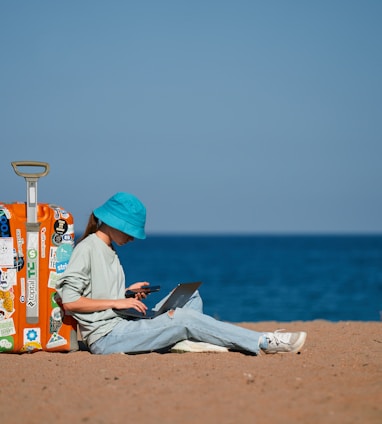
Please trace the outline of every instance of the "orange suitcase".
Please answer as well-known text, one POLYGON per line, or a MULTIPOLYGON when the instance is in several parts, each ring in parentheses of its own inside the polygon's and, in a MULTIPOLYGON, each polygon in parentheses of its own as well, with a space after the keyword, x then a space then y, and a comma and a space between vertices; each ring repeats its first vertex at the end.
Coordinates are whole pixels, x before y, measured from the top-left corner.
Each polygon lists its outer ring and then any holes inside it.
POLYGON ((16 174, 25 178, 27 185, 27 202, 0 203, 0 352, 31 352, 40 350, 65 352, 78 349, 77 334, 77 325, 73 317, 63 314, 55 289, 55 282, 59 273, 65 270, 74 246, 74 228, 72 215, 59 206, 51 204, 38 204, 37 199, 37 180, 49 173, 49 165, 44 162, 21 161, 23 162, 11 162, 16 174), (37 169, 42 172, 24 172, 37 169))

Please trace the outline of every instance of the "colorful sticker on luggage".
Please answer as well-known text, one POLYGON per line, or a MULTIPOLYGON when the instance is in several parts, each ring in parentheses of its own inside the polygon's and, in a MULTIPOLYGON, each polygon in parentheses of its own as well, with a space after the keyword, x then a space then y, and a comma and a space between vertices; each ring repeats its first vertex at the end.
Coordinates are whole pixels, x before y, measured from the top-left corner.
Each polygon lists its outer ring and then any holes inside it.
POLYGON ((23 352, 25 352, 37 350, 42 350, 41 339, 41 332, 40 328, 25 328, 24 331, 24 341, 23 346, 21 350, 23 352))
POLYGON ((27 263, 27 301, 26 305, 27 309, 26 312, 27 322, 32 323, 38 322, 39 305, 38 302, 39 298, 38 279, 38 233, 28 232, 27 235, 27 254, 28 258, 27 263))
POLYGON ((10 318, 14 312, 14 294, 12 290, 5 290, 5 291, 0 289, 0 320, 2 320, 10 318))
POLYGON ((16 334, 16 332, 14 322, 12 318, 8 319, 0 319, 0 337, 5 337, 10 336, 16 334))
POLYGON ((65 220, 61 219, 58 219, 54 224, 54 229, 56 234, 58 234, 62 236, 64 234, 68 231, 68 224, 65 220))
POLYGON ((6 337, 0 338, 0 352, 9 352, 13 351, 14 345, 14 339, 12 336, 8 336, 6 337))
POLYGON ((23 251, 24 240, 22 236, 22 233, 20 229, 16 229, 16 234, 17 248, 15 254, 15 269, 16 267, 18 272, 19 271, 23 268, 24 264, 24 260, 23 251))
POLYGON ((10 237, 11 235, 9 220, 10 215, 8 210, 5 208, 1 208, 0 211, 0 237, 10 237))
POLYGON ((68 265, 73 249, 72 245, 68 243, 62 243, 61 245, 57 247, 56 252, 56 270, 57 274, 63 273, 66 269, 68 265))
POLYGON ((14 266, 14 257, 13 238, 11 237, 4 237, 0 238, 0 267, 10 268, 14 266))
POLYGON ((0 269, 0 290, 6 291, 13 287, 16 283, 16 270, 14 269, 0 269))
POLYGON ((46 231, 47 231, 46 227, 42 227, 40 233, 40 256, 43 260, 46 256, 46 231))
POLYGON ((58 294, 54 292, 51 296, 51 304, 52 310, 50 318, 50 325, 49 329, 51 336, 48 342, 46 348, 51 349, 62 346, 67 344, 68 342, 64 337, 59 334, 59 332, 63 324, 63 311, 60 306, 56 301, 58 294))

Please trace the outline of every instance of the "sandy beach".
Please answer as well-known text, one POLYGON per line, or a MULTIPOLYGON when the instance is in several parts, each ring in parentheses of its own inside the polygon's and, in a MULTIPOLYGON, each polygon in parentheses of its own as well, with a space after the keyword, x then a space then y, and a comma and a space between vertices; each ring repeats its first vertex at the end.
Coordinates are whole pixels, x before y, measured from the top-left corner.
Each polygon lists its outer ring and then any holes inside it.
POLYGON ((235 352, 223 353, 182 353, 126 355, 120 354, 97 356, 85 351, 66 353, 1 354, 2 382, 0 401, 2 420, 8 423, 122 423, 287 423, 291 422, 310 423, 382 423, 382 322, 330 322, 318 320, 309 322, 278 323, 274 322, 242 323, 238 325, 259 331, 272 331, 279 328, 290 330, 304 330, 308 332, 308 340, 300 354, 286 354, 250 356, 235 352))

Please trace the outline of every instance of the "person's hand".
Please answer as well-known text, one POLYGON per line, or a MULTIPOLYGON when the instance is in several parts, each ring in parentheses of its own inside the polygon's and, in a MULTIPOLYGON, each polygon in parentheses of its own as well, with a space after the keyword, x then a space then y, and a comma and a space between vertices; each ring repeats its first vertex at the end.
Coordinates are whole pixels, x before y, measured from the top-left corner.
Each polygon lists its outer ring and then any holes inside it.
POLYGON ((146 313, 147 307, 142 301, 138 299, 133 297, 134 298, 130 298, 120 299, 116 300, 115 303, 114 309, 125 309, 132 308, 144 314, 146 313))
POLYGON ((133 289, 138 289, 145 286, 149 286, 150 283, 145 281, 146 282, 137 282, 129 286, 128 289, 132 290, 133 289))
POLYGON ((147 296, 147 294, 143 291, 139 292, 141 291, 138 290, 144 287, 148 287, 150 283, 148 282, 136 282, 128 287, 126 290, 133 290, 138 292, 135 295, 135 299, 141 300, 146 298, 147 296))

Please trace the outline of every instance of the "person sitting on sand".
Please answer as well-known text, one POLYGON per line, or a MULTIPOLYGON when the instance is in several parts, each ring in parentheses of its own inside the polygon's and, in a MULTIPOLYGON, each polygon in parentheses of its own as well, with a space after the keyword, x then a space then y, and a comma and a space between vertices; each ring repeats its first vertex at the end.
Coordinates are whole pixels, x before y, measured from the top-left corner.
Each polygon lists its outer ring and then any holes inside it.
MULTIPOLYGON (((125 298, 125 276, 113 244, 121 246, 136 239, 145 239, 146 208, 133 194, 118 192, 103 204, 92 212, 84 234, 74 249, 67 268, 59 277, 57 283, 57 291, 61 299, 64 310, 77 320, 82 337, 91 352, 95 354, 128 353, 137 353, 166 350, 183 351, 233 350, 258 355, 261 351, 267 353, 298 352, 305 343, 306 332, 257 332, 217 320, 203 313, 202 298, 197 290, 184 307, 171 310, 152 319, 126 319, 118 315, 118 309, 132 308, 143 313, 148 309, 143 302, 146 294, 138 292, 133 298, 125 298)), ((149 282, 138 282, 129 286, 128 289, 140 289, 148 286, 149 282)))

